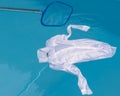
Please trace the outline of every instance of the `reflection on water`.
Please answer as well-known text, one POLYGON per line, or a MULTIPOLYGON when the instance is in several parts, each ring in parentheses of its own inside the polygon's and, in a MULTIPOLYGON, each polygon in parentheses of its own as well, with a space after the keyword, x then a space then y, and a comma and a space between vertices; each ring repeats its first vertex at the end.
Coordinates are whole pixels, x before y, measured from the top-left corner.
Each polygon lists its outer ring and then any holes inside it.
POLYGON ((25 73, 19 71, 14 68, 10 68, 9 65, 10 64, 0 64, 0 77, 1 75, 0 84, 1 86, 0 87, 1 91, 0 92, 1 96, 8 96, 9 93, 9 96, 17 96, 17 95, 19 91, 20 90, 24 87, 29 80, 29 79, 31 76, 31 74, 29 72, 25 73), (14 93, 13 91, 14 89, 14 93))

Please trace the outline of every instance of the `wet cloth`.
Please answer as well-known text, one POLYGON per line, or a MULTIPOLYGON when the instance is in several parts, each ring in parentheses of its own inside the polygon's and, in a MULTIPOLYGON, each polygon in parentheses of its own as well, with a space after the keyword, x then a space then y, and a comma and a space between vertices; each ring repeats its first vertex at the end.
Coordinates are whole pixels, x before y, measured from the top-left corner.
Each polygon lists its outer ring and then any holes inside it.
POLYGON ((46 41, 46 47, 42 48, 41 48, 37 51, 37 55, 40 63, 44 62, 48 62, 49 63, 49 67, 55 70, 61 70, 67 72, 68 72, 77 76, 78 78, 78 85, 80 89, 82 94, 85 95, 89 95, 93 93, 89 86, 88 85, 86 78, 83 76, 79 68, 74 65, 75 63, 79 63, 86 62, 88 61, 101 59, 108 58, 112 57, 115 53, 116 51, 116 47, 114 47, 106 43, 99 41, 86 38, 87 39, 83 39, 69 40, 69 38, 72 34, 71 28, 72 30, 72 28, 81 30, 86 32, 88 31, 90 27, 85 25, 69 25, 67 28, 68 35, 63 34, 61 35, 57 35, 52 37, 46 41))

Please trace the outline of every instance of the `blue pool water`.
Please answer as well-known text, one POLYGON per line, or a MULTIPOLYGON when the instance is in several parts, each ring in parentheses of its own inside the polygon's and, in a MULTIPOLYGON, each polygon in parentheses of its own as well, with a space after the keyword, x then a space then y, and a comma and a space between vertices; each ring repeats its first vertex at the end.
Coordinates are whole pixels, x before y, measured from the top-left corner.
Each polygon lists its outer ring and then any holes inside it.
MULTIPOLYGON (((105 42, 117 47, 116 55, 112 58, 94 61, 82 63, 78 63, 76 64, 81 70, 83 74, 87 79, 90 86, 94 93, 94 94, 90 96, 120 96, 120 82, 119 84, 120 78, 119 76, 120 72, 120 59, 119 61, 120 53, 120 11, 119 13, 120 5, 120 0, 100 1, 96 1, 92 0, 92 1, 87 0, 83 1, 79 0, 60 0, 72 5, 74 9, 74 12, 68 23, 62 27, 46 27, 41 25, 40 20, 41 15, 36 13, 15 12, 7 11, 0 11, 0 69, 0 96, 82 96, 78 88, 77 83, 77 78, 70 74, 64 72, 58 71, 53 70, 49 68, 48 63, 39 64, 36 53, 38 49, 45 46, 45 41, 49 38, 57 34, 66 34, 66 29, 67 25, 71 24, 84 24, 92 26, 88 33, 85 33, 77 30, 73 30, 73 36, 69 39, 89 38, 94 39, 105 42), (39 72, 39 76, 35 82, 31 83, 38 75, 39 72)), ((0 6, 18 7, 27 8, 44 9, 46 5, 51 1, 48 0, 43 1, 41 0, 23 0, 19 1, 9 0, 0 0, 0 6)))

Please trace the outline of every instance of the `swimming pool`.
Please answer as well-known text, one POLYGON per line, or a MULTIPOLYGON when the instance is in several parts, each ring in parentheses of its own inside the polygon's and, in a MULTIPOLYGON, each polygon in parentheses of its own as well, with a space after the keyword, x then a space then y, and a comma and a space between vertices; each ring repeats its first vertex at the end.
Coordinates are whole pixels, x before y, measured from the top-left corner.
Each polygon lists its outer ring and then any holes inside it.
MULTIPOLYGON (((82 96, 76 83, 78 78, 70 74, 64 72, 58 71, 53 70, 48 67, 48 63, 39 64, 36 53, 37 49, 45 46, 45 41, 49 38, 57 34, 66 34, 66 26, 72 23, 75 24, 86 24, 91 26, 91 30, 86 34, 77 30, 73 30, 73 36, 69 39, 90 38, 106 42, 112 45, 117 47, 117 51, 114 57, 112 58, 94 61, 82 63, 80 64, 76 64, 81 70, 83 74, 87 79, 89 84, 94 93, 92 96, 119 96, 120 82, 119 84, 120 78, 119 79, 120 67, 120 60, 119 62, 120 53, 119 48, 120 50, 120 28, 119 30, 120 22, 120 13, 118 13, 120 2, 118 1, 112 1, 105 2, 101 1, 99 2, 95 1, 89 2, 91 1, 84 1, 78 3, 78 0, 70 1, 64 0, 60 0, 71 4, 74 8, 74 13, 67 24, 61 27, 46 27, 41 25, 40 20, 40 14, 19 12, 0 11, 0 56, 0 96, 18 96, 22 93, 22 96, 82 96), (40 77, 30 86, 28 86, 36 77, 41 70, 40 77), (46 66, 45 70, 43 68, 46 66), (25 91, 26 87, 28 89, 25 91)), ((11 6, 16 7, 35 8, 39 8, 43 9, 50 1, 43 1, 31 0, 29 1, 25 0, 17 1, 13 3, 13 0, 8 0, 4 1, 0 1, 0 6, 11 6)))

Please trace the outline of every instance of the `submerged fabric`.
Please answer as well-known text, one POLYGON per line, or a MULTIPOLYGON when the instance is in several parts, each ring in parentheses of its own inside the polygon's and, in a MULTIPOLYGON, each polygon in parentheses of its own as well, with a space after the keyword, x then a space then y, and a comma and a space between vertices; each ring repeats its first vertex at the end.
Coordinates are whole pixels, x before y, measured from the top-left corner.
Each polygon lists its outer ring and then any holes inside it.
POLYGON ((87 32, 90 27, 85 25, 70 25, 67 27, 68 35, 62 34, 64 35, 58 35, 54 36, 48 40, 46 42, 46 47, 42 48, 37 51, 37 55, 40 63, 44 62, 48 62, 50 67, 51 68, 55 70, 61 70, 67 72, 68 72, 77 76, 78 78, 78 85, 83 95, 88 94, 88 95, 93 93, 89 86, 88 87, 87 81, 83 75, 82 74, 79 68, 77 68, 74 64, 79 62, 79 63, 88 61, 101 59, 108 58, 112 57, 115 53, 116 51, 116 47, 114 47, 106 43, 100 41, 89 39, 85 39, 69 40, 69 36, 70 37, 72 33, 71 28, 78 29, 87 32))

